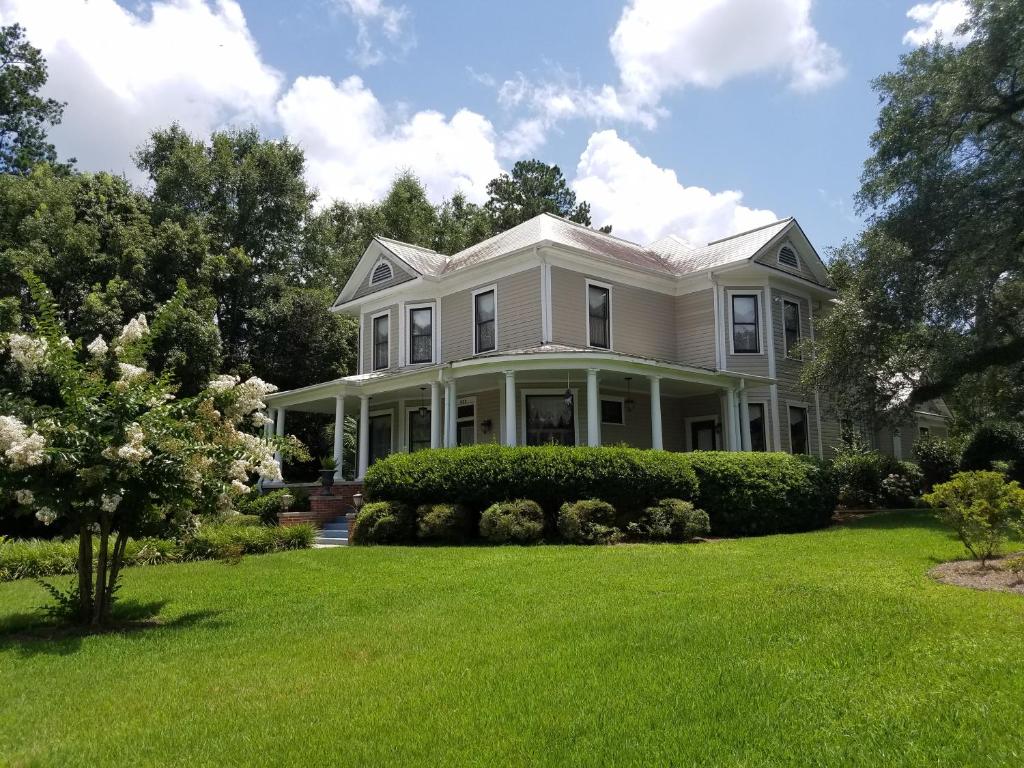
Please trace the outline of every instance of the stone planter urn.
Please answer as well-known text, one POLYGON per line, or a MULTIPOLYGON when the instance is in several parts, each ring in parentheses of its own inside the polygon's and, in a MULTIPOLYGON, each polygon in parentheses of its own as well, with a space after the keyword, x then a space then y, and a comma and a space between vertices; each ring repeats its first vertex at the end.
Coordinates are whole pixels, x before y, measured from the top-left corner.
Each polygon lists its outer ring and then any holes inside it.
POLYGON ((328 491, 333 487, 335 480, 335 469, 323 469, 319 471, 321 484, 326 491, 328 491))

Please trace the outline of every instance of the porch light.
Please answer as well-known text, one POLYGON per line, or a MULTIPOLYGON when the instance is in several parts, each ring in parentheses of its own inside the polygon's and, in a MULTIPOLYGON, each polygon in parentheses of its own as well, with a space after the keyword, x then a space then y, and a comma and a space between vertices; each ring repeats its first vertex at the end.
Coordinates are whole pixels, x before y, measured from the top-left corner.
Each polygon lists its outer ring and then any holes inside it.
POLYGON ((635 406, 635 401, 631 397, 631 376, 627 376, 625 379, 627 386, 627 395, 624 404, 627 412, 632 413, 635 406))
POLYGON ((567 371, 567 387, 564 394, 564 402, 566 407, 571 409, 573 406, 573 394, 570 388, 569 374, 567 371))
POLYGON ((425 394, 426 386, 420 387, 421 395, 421 404, 418 410, 418 413, 421 418, 425 418, 429 414, 429 410, 425 404, 425 394))

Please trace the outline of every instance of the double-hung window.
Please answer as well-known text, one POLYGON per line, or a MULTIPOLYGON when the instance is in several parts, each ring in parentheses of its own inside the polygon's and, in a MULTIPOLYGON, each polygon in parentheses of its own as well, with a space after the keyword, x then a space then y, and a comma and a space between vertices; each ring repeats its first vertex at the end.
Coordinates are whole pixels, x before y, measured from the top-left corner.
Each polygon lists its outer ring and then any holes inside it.
POLYGON ((788 358, 799 359, 799 352, 797 348, 801 339, 801 322, 799 305, 795 302, 787 300, 783 300, 783 313, 785 344, 785 353, 788 358))
POLYGON ((734 353, 760 353, 760 340, 758 298, 757 294, 737 294, 732 296, 731 302, 732 316, 732 337, 734 353))
POLYGON ((410 309, 408 315, 409 341, 408 358, 409 364, 429 363, 433 361, 433 307, 416 307, 410 309))
POLYGON ((474 306, 474 340, 475 354, 496 350, 496 298, 494 289, 489 289, 476 293, 473 298, 474 306))
POLYGON ((588 316, 588 346, 606 349, 611 349, 611 303, 610 288, 604 286, 588 283, 587 290, 588 316))
POLYGON ((372 325, 373 370, 380 370, 388 368, 389 364, 389 329, 390 317, 387 313, 373 318, 372 325))

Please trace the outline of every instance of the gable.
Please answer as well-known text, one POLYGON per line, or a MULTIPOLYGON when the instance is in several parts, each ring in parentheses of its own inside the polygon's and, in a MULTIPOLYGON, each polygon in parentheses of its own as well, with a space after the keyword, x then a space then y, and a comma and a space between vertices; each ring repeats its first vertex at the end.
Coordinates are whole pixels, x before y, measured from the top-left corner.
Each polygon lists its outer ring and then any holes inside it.
POLYGON ((778 233, 772 240, 765 244, 753 258, 753 262, 826 286, 830 286, 827 268, 809 241, 796 221, 792 220, 789 226, 778 233))
POLYGON ((415 269, 375 237, 367 247, 345 285, 334 303, 334 307, 415 279, 421 275, 415 269))

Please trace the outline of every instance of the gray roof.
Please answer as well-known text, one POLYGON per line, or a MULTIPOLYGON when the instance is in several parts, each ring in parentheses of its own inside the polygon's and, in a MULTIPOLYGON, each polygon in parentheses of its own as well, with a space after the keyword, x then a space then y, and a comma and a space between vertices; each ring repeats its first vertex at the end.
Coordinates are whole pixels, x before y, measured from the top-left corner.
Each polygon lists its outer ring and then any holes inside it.
POLYGON ((448 257, 435 251, 419 246, 380 236, 376 236, 376 239, 395 255, 421 274, 439 274, 443 269, 448 257))

